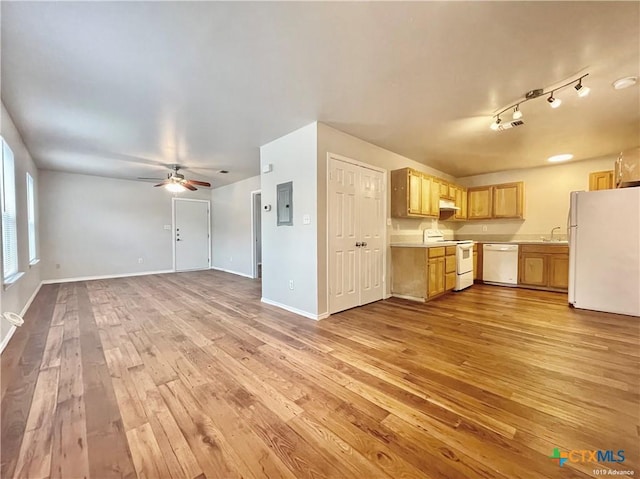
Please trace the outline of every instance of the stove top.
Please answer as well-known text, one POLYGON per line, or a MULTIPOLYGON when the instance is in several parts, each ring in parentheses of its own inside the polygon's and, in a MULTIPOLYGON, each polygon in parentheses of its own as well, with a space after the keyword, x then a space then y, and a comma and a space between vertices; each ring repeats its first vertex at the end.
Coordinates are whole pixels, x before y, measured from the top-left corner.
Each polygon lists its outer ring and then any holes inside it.
POLYGON ((423 236, 423 243, 448 243, 449 245, 458 244, 464 244, 473 243, 473 240, 445 240, 444 235, 440 230, 434 229, 425 229, 423 236))

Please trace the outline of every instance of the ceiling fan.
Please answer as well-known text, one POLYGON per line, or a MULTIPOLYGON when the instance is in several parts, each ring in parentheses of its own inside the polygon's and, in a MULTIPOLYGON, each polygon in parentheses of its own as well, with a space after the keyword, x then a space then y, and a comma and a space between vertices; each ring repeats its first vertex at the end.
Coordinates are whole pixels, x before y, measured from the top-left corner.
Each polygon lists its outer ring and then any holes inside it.
POLYGON ((168 190, 172 192, 181 192, 187 189, 193 191, 197 190, 196 186, 211 187, 211 183, 197 180, 185 179, 184 175, 179 173, 181 166, 176 164, 170 167, 172 171, 167 174, 167 178, 163 180, 160 178, 147 178, 139 177, 140 180, 154 180, 162 182, 153 186, 156 187, 164 186, 168 190))

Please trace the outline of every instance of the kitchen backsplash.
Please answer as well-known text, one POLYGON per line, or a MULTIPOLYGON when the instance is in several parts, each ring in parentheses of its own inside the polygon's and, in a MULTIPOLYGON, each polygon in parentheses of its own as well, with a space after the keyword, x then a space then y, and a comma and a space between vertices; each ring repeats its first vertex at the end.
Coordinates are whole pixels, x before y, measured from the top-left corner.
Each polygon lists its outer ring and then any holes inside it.
MULTIPOLYGON (((542 233, 538 234, 487 234, 489 233, 481 234, 455 234, 455 240, 471 240, 479 242, 506 242, 529 241, 539 241, 543 240, 547 241, 550 240, 550 236, 548 232, 545 234, 542 233)), ((567 241, 567 235, 565 234, 554 234, 554 240, 567 241)))
POLYGON ((454 239, 455 234, 454 230, 449 227, 443 222, 441 222, 437 219, 400 219, 392 218, 392 225, 389 230, 391 243, 423 243, 423 231, 426 229, 440 229, 444 235, 444 238, 449 240, 454 239))

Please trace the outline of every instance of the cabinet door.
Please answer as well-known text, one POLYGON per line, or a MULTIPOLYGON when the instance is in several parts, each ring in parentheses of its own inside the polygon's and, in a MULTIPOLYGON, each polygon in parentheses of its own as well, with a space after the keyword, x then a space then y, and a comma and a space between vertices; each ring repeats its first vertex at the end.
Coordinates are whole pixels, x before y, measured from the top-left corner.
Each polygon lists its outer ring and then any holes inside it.
POLYGON ((478 255, 477 251, 474 251, 473 254, 473 279, 476 280, 479 278, 478 275, 478 255))
POLYGON ((524 184, 521 182, 515 183, 496 185, 493 188, 493 218, 523 218, 523 194, 524 184))
POLYGON ((520 258, 519 271, 519 284, 535 286, 547 286, 548 280, 548 255, 537 253, 523 253, 520 258))
POLYGON ((440 187, 438 182, 432 179, 431 184, 431 216, 439 217, 440 212, 439 208, 440 194, 440 187))
POLYGON ((549 287, 568 290, 569 255, 565 254, 553 254, 549 256, 549 279, 548 283, 549 287))
POLYGON ((452 290, 455 288, 456 280, 456 274, 455 272, 453 273, 446 273, 445 278, 445 290, 448 291, 452 290))
POLYGON ((445 262, 444 257, 430 259, 428 262, 428 299, 443 293, 445 289, 444 281, 445 277, 444 268, 445 262))
POLYGON ((590 173, 589 178, 589 190, 592 191, 610 189, 614 188, 614 182, 613 178, 614 174, 613 170, 608 171, 602 171, 590 173))
POLYGON ((441 181, 440 184, 440 197, 443 198, 448 198, 449 196, 449 186, 447 182, 441 181))
POLYGON ((422 175, 416 172, 409 170, 409 180, 408 185, 409 189, 408 194, 408 210, 409 214, 421 215, 421 207, 422 175))
POLYGON ((474 188, 469 188, 467 197, 468 201, 468 219, 490 219, 492 216, 492 187, 478 187, 474 188))
POLYGON ((455 219, 463 220, 467 220, 467 194, 466 190, 460 187, 455 187, 455 197, 454 199, 456 207, 461 208, 455 211, 455 216, 454 214, 455 219))
POLYGON ((425 175, 421 179, 421 207, 420 212, 422 215, 429 216, 431 215, 431 178, 425 175))

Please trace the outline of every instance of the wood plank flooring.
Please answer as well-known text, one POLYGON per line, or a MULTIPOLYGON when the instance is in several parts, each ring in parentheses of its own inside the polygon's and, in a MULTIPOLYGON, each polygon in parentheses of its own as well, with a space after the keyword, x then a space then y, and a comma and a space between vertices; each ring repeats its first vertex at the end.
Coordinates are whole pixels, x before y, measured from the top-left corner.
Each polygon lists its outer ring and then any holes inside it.
POLYGON ((6 478, 354 478, 475 478, 520 479, 600 477, 594 470, 640 471, 640 321, 636 318, 569 309, 563 294, 479 285, 425 304, 392 299, 358 308, 315 322, 260 303, 260 283, 214 270, 43 286, 1 359, 1 477, 6 478), (551 457, 553 450, 625 450, 624 463, 567 462, 561 467, 551 457))

